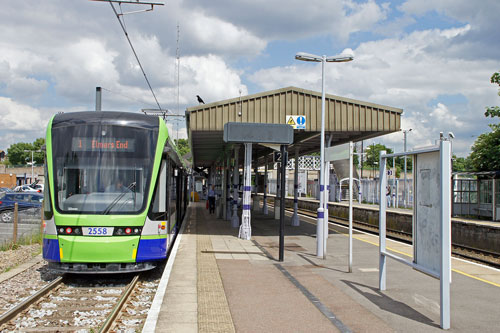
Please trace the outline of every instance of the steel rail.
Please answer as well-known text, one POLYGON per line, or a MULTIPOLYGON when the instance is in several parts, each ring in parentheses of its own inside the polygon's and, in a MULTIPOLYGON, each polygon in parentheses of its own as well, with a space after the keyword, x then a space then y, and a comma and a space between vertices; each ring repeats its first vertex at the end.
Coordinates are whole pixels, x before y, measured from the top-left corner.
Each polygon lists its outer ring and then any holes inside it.
POLYGON ((108 316, 106 320, 100 328, 98 332, 108 332, 121 310, 139 280, 140 274, 137 274, 129 284, 122 294, 120 299, 111 312, 108 316))
MULTIPOLYGON (((452 254, 456 256, 479 262, 493 267, 500 268, 500 264, 496 262, 469 254, 463 253, 456 251, 461 249, 491 257, 500 257, 500 254, 488 251, 478 249, 467 246, 456 244, 452 244, 452 254)), ((409 244, 411 244, 411 234, 403 231, 399 231, 388 228, 387 230, 389 238, 409 244)), ((361 221, 353 221, 353 224, 358 224, 354 229, 378 235, 378 227, 361 221)), ((335 217, 329 216, 329 222, 337 224, 341 226, 345 227, 349 224, 342 222, 348 220, 341 217, 335 217)), ((315 218, 315 213, 311 211, 301 209, 297 212, 312 218, 315 218)), ((286 211, 293 213, 293 209, 286 208, 286 211)))
POLYGON ((56 288, 58 285, 62 283, 65 277, 63 276, 59 276, 43 288, 23 301, 0 316, 0 326, 8 322, 14 318, 20 313, 26 309, 34 303, 39 299, 47 294, 52 290, 56 288))

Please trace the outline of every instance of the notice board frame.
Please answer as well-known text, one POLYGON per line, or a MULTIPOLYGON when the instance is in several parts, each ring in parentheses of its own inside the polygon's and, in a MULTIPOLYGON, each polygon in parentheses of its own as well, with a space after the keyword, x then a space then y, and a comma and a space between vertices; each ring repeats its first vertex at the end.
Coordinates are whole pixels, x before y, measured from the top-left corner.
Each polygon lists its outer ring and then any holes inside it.
POLYGON ((380 152, 379 164, 380 186, 379 227, 379 290, 386 290, 387 256, 393 259, 440 280, 440 326, 444 329, 450 329, 450 295, 451 273, 451 142, 447 140, 440 140, 438 146, 404 153, 388 154, 384 151, 380 152), (429 170, 428 180, 417 179, 415 190, 420 190, 420 194, 414 192, 415 201, 414 208, 413 230, 417 232, 416 236, 419 241, 413 243, 414 247, 423 246, 428 243, 436 240, 431 232, 426 232, 418 225, 415 229, 415 224, 422 224, 421 218, 438 217, 440 236, 439 252, 434 254, 439 258, 434 261, 429 259, 424 249, 413 249, 416 256, 413 262, 386 251, 386 216, 387 200, 384 194, 387 186, 386 162, 387 158, 413 155, 416 161, 414 169, 419 172, 418 165, 422 166, 421 171, 429 170), (426 191, 425 186, 431 186, 433 180, 439 182, 439 202, 431 203, 424 201, 418 202, 419 198, 423 199, 422 191, 426 191), (429 208, 433 205, 432 214, 422 213, 422 206, 429 208), (435 262, 440 262, 437 268, 435 262))

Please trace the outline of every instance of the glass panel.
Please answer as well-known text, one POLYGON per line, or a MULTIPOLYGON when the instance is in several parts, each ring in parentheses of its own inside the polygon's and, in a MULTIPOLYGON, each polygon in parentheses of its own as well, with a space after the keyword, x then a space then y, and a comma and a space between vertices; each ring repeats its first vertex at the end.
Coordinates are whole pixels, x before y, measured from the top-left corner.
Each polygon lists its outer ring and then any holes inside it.
POLYGON ((52 129, 55 192, 54 196, 56 207, 60 212, 95 214, 122 213, 138 213, 145 208, 150 181, 158 132, 154 130, 104 125, 86 125, 79 126, 70 126, 52 129))
POLYGON ((480 183, 480 203, 489 204, 493 203, 492 202, 492 180, 481 180, 480 183))
POLYGON ((471 205, 472 203, 477 204, 477 192, 470 192, 470 196, 469 197, 471 205))
POLYGON ((464 180, 463 182, 462 180, 462 185, 461 190, 464 191, 468 191, 469 189, 469 185, 470 181, 466 180, 464 180))
POLYGON ((461 186, 461 181, 459 180, 455 180, 454 183, 454 190, 456 191, 460 190, 461 186))
POLYGON ((462 203, 469 203, 469 192, 463 192, 462 195, 462 203))
POLYGON ((475 181, 471 181, 470 184, 470 190, 473 191, 477 191, 477 181, 473 180, 475 181))
POLYGON ((455 202, 457 203, 461 203, 461 194, 463 193, 459 192, 456 192, 455 195, 455 202))

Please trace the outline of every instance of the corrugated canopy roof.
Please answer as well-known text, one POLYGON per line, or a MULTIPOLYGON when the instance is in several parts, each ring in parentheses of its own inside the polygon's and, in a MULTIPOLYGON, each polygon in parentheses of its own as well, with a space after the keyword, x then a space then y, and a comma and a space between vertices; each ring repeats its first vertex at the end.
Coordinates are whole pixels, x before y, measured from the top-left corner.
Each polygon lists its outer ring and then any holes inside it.
MULTIPOLYGON (((223 129, 225 123, 230 122, 285 124, 287 115, 305 115, 307 120, 305 130, 294 130, 294 143, 290 148, 298 146, 302 155, 308 153, 319 151, 320 145, 321 119, 321 93, 293 87, 279 89, 192 107, 186 110, 188 133, 193 156, 193 166, 198 167, 208 167, 223 158, 225 152, 230 152, 231 146, 223 142, 223 129)), ((398 131, 400 128, 402 109, 326 94, 325 109, 325 137, 332 136, 331 146, 352 141, 358 141, 398 131)), ((272 152, 269 148, 254 144, 253 159, 262 157, 272 152)))

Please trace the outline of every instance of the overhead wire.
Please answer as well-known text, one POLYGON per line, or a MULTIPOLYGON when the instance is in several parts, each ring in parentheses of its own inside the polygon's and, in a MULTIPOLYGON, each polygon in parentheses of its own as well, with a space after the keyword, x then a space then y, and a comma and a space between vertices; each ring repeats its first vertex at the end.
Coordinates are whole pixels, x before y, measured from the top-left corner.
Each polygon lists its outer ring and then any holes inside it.
POLYGON ((115 94, 123 97, 135 102, 145 104, 152 106, 156 106, 155 104, 147 102, 137 99, 131 97, 119 92, 113 91, 104 87, 101 87, 101 89, 109 92, 113 94, 115 94))
MULTIPOLYGON (((127 31, 124 25, 124 24, 120 18, 120 15, 116 10, 112 2, 110 0, 109 2, 111 7, 114 13, 117 18, 131 48, 136 59, 145 79, 150 90, 155 100, 157 105, 160 110, 163 110, 159 103, 157 98, 151 85, 149 81, 142 65, 137 54, 133 45, 130 39, 127 31)), ((121 7, 120 5, 120 9, 121 11, 121 7)))

